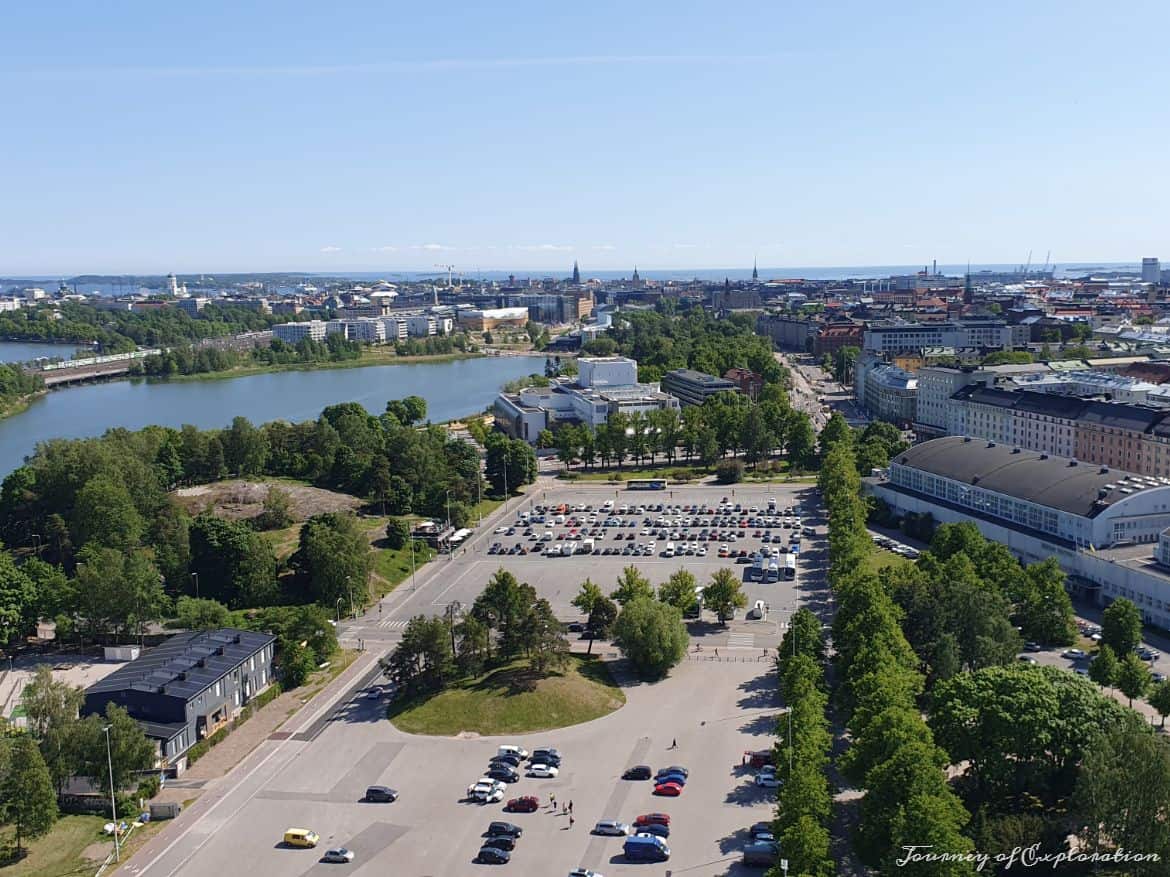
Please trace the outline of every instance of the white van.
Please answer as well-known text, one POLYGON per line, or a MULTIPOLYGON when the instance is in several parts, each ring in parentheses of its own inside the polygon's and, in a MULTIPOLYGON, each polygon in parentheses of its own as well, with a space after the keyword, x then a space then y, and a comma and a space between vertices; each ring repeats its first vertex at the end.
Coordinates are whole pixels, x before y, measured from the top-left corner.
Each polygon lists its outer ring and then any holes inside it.
POLYGON ((523 760, 527 759, 529 755, 529 751, 519 746, 506 744, 498 746, 497 756, 513 755, 523 760))
POLYGON ((673 542, 667 542, 663 555, 664 557, 671 558, 675 556, 675 546, 673 542))

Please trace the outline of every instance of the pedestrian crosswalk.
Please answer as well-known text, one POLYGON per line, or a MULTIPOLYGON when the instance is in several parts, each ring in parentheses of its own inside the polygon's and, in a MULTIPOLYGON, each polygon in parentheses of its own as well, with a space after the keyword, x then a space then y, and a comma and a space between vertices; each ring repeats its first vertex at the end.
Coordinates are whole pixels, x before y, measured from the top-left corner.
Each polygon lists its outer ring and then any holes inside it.
POLYGON ((408 622, 407 620, 397 620, 387 619, 377 623, 378 628, 385 630, 402 630, 407 626, 408 622))
POLYGON ((731 633, 728 637, 727 648, 755 648, 755 638, 754 634, 746 633, 731 633))

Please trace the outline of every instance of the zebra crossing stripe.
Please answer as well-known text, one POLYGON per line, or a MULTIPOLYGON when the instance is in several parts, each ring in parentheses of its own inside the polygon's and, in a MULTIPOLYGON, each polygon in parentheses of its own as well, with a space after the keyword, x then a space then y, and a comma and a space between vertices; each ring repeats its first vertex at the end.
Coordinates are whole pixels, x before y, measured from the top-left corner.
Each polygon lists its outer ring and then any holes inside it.
POLYGON ((728 647, 733 648, 754 648, 755 636, 752 634, 733 633, 728 635, 728 647))
POLYGON ((379 629, 392 630, 404 629, 407 625, 408 622, 404 620, 386 620, 378 623, 379 629))

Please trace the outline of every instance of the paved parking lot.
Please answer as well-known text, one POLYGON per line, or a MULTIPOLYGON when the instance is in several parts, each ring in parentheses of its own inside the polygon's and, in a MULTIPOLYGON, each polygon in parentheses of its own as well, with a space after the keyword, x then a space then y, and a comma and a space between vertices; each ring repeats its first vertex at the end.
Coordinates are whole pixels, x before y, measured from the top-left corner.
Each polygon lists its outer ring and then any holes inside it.
MULTIPOLYGON (((774 495, 780 507, 802 504, 805 524, 816 533, 803 538, 797 580, 745 585, 750 598, 769 601, 774 611, 766 621, 737 620, 724 628, 710 615, 690 625, 691 636, 704 644, 659 684, 641 684, 616 671, 628 698, 625 707, 599 720, 551 732, 500 738, 435 738, 402 734, 384 719, 384 704, 361 696, 372 675, 320 717, 273 736, 231 779, 232 789, 152 860, 129 864, 131 873, 162 877, 238 873, 243 865, 264 875, 352 874, 457 875, 499 871, 531 877, 564 874, 581 865, 606 874, 684 874, 702 877, 763 873, 738 863, 748 826, 773 815, 775 791, 757 787, 742 760, 744 751, 769 748, 779 715, 773 661, 762 652, 778 644, 788 612, 802 605, 823 609, 824 525, 809 486, 736 488, 733 503, 762 506, 774 495), (505 799, 531 794, 573 803, 574 822, 545 806, 535 813, 504 814, 502 804, 468 803, 466 793, 501 743, 559 748, 564 759, 556 779, 523 778, 508 788, 505 799), (592 824, 601 819, 631 820, 653 810, 671 814, 670 861, 661 865, 625 862, 621 839, 589 835, 592 824), (490 820, 514 821, 525 829, 509 865, 492 866, 473 863, 490 820), (636 763, 688 766, 691 774, 681 798, 655 798, 651 781, 621 781, 622 771, 636 763), (284 829, 295 826, 315 829, 323 839, 317 851, 285 849, 280 842, 284 829), (362 803, 363 789, 376 783, 399 789, 402 797, 394 804, 362 803), (344 845, 356 851, 356 862, 345 867, 317 862, 326 847, 344 845)), ((587 575, 608 590, 623 567, 633 562, 656 584, 684 566, 703 583, 719 565, 743 569, 713 555, 676 558, 591 555, 551 558, 486 553, 497 537, 489 531, 434 567, 415 590, 405 583, 378 609, 342 627, 343 638, 363 638, 369 650, 389 650, 410 615, 441 612, 453 600, 469 606, 494 570, 503 566, 534 586, 566 620, 580 617, 569 602, 587 575)), ((555 487, 510 508, 505 521, 535 504, 597 504, 614 495, 613 487, 555 487)), ((641 496, 622 490, 616 501, 658 504, 716 502, 731 489, 694 487, 641 496)), ((754 546, 762 543, 749 535, 740 541, 754 546)))
MULTIPOLYGON (((614 490, 611 486, 553 488, 514 504, 502 522, 516 527, 512 537, 489 528, 452 556, 436 560, 439 582, 416 594, 406 584, 387 599, 383 611, 346 628, 348 637, 360 637, 367 643, 394 643, 412 614, 441 614, 452 601, 469 607, 494 572, 502 567, 533 586, 563 620, 584 620, 571 602, 587 576, 608 592, 625 566, 635 565, 657 586, 678 569, 688 569, 702 586, 719 567, 731 567, 744 581, 749 607, 758 599, 772 608, 767 619, 748 621, 742 612, 724 629, 709 611, 690 625, 693 636, 702 637, 704 648, 734 646, 763 649, 778 644, 786 617, 800 605, 815 604, 823 588, 825 523, 810 485, 771 485, 744 487, 693 487, 659 491, 614 490), (781 512, 788 507, 801 506, 803 526, 795 580, 763 582, 750 575, 750 565, 717 556, 723 541, 685 542, 689 546, 706 545, 707 556, 662 557, 667 542, 656 534, 662 529, 651 522, 662 516, 675 519, 686 515, 653 511, 619 516, 624 523, 636 518, 636 527, 604 527, 601 521, 592 526, 600 531, 593 554, 550 558, 534 551, 524 555, 490 553, 493 544, 531 548, 543 544, 526 537, 518 516, 541 505, 591 505, 596 509, 607 500, 634 505, 718 505, 723 496, 746 510, 732 515, 737 524, 718 525, 721 532, 735 532, 739 539, 725 542, 731 548, 751 554, 764 547, 763 535, 775 535, 787 549, 793 530, 778 523, 773 527, 738 527, 739 518, 751 517, 748 508, 766 508, 769 498, 774 497, 781 512), (657 542, 653 555, 606 555, 596 550, 651 542, 657 542), (634 540, 615 540, 617 532, 636 534, 634 540)), ((575 528, 566 524, 532 524, 534 532, 553 531, 553 544, 564 544, 555 535, 568 535, 575 528)), ((710 523, 698 523, 688 528, 670 525, 669 530, 697 534, 710 523)))

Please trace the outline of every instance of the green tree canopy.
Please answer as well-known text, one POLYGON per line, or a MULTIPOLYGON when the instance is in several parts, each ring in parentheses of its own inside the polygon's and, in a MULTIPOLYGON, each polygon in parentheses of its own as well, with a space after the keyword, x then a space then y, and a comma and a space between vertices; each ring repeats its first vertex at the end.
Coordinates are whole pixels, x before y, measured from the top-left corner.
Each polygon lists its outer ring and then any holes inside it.
POLYGON ((661 678, 686 655, 688 636, 678 609, 650 598, 643 596, 625 603, 614 625, 614 641, 638 673, 648 678, 661 678))

